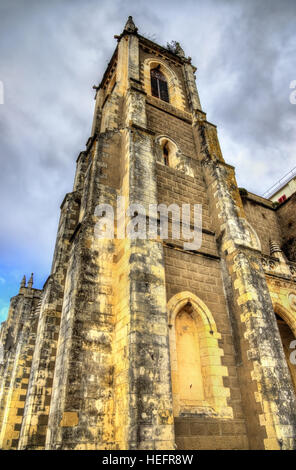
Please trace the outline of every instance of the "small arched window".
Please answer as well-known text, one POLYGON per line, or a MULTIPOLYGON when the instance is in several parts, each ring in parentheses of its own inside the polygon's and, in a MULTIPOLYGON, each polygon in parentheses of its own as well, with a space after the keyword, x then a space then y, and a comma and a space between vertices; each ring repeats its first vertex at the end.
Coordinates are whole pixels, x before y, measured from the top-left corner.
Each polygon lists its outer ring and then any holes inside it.
POLYGON ((168 85, 165 77, 160 71, 157 67, 156 69, 152 69, 150 74, 151 76, 151 89, 152 95, 164 101, 169 102, 168 85))
POLYGON ((163 147, 163 154, 164 164, 167 166, 169 166, 169 153, 168 144, 167 141, 163 147))
POLYGON ((176 144, 168 138, 164 136, 160 138, 157 141, 160 147, 158 155, 159 156, 158 161, 166 166, 173 168, 175 168, 178 160, 177 154, 178 150, 176 144))

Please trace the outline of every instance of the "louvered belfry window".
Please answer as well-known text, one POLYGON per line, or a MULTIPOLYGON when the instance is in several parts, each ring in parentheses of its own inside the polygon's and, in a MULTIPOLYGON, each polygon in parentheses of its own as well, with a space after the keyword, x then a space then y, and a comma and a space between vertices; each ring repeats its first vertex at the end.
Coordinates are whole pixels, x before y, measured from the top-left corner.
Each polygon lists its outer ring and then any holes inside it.
POLYGON ((152 95, 164 101, 169 102, 168 87, 166 79, 164 75, 157 69, 152 69, 151 72, 151 87, 152 95))

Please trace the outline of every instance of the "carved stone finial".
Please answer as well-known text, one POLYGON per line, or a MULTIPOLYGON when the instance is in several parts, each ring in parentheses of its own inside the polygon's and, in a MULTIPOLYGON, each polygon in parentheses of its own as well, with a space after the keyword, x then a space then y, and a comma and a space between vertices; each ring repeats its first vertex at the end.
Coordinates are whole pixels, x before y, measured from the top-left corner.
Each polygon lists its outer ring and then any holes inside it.
POLYGON ((179 42, 175 41, 171 41, 169 44, 168 42, 166 48, 172 53, 177 55, 177 56, 181 58, 185 58, 185 55, 184 51, 181 46, 179 42))
POLYGON ((20 284, 20 288, 22 288, 26 287, 26 276, 24 275, 20 284))
POLYGON ((270 247, 270 253, 271 257, 274 253, 281 253, 282 251, 279 244, 275 241, 270 239, 270 243, 269 241, 270 247))
POLYGON ((30 278, 28 282, 28 287, 31 288, 32 288, 33 284, 33 274, 32 272, 30 278))
POLYGON ((126 31, 130 33, 137 33, 138 29, 135 25, 133 20, 132 16, 129 16, 124 28, 124 31, 126 31))
POLYGON ((175 45, 175 51, 176 55, 178 55, 180 57, 185 57, 185 55, 184 51, 179 42, 176 42, 175 45))

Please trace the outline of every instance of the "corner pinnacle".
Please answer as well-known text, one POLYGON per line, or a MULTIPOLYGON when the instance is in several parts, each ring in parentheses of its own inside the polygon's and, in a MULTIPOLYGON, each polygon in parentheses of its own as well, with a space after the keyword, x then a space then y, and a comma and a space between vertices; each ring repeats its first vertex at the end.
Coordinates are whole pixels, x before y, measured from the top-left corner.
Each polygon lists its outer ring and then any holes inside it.
POLYGON ((26 276, 24 275, 20 284, 20 288, 22 288, 26 287, 26 276))
POLYGON ((33 284, 33 274, 32 272, 30 278, 28 282, 28 287, 31 288, 32 288, 33 284))
POLYGON ((129 33, 137 33, 138 29, 135 25, 133 20, 132 16, 129 16, 124 28, 124 32, 125 31, 129 33))
POLYGON ((186 56, 185 55, 184 51, 179 42, 176 42, 175 45, 175 51, 176 55, 177 55, 182 58, 186 56))
POLYGON ((269 243, 270 247, 270 253, 271 257, 274 253, 279 253, 283 251, 281 249, 279 243, 271 239, 270 239, 269 243))

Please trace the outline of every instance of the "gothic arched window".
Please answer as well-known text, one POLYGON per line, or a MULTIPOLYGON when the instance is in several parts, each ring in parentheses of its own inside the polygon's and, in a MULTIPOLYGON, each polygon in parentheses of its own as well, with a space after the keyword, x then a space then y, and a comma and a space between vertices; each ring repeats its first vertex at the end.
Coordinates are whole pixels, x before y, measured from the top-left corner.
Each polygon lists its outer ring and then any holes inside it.
POLYGON ((167 166, 169 166, 169 151, 168 144, 167 141, 163 147, 163 154, 164 164, 167 166))
POLYGON ((158 161, 166 166, 170 167, 175 168, 178 161, 178 159, 177 155, 178 149, 175 143, 171 140, 165 136, 163 136, 156 140, 159 145, 158 161))
POLYGON ((167 81, 165 77, 160 71, 160 70, 156 68, 157 69, 152 69, 150 74, 151 76, 151 89, 152 95, 164 101, 169 102, 168 86, 167 81))

